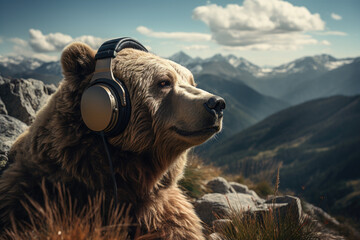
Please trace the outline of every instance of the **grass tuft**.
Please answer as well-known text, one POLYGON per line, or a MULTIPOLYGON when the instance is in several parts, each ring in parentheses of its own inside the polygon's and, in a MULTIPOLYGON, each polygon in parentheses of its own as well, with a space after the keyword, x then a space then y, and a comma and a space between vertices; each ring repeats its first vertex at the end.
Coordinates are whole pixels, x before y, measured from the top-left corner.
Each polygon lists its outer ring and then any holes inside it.
POLYGON ((310 219, 306 217, 302 218, 301 221, 295 221, 290 211, 284 216, 280 218, 278 211, 274 211, 271 207, 268 211, 255 214, 250 214, 237 209, 231 208, 230 214, 228 217, 231 221, 224 222, 219 227, 218 232, 224 240, 230 240, 318 240, 319 238, 316 224, 310 219))
POLYGON ((209 165, 204 165, 202 161, 198 156, 194 155, 189 155, 188 163, 185 169, 184 173, 184 177, 179 181, 179 185, 184 192, 191 198, 198 198, 208 192, 206 186, 206 182, 222 174, 220 169, 209 165))

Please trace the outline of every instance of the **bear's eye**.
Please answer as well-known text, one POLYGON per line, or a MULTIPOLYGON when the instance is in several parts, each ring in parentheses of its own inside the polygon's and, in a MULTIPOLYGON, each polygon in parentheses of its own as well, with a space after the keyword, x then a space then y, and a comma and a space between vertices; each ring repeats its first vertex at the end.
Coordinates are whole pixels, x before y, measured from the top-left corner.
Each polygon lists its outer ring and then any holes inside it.
POLYGON ((171 82, 168 80, 163 80, 158 83, 159 87, 161 87, 162 88, 171 86, 171 82))

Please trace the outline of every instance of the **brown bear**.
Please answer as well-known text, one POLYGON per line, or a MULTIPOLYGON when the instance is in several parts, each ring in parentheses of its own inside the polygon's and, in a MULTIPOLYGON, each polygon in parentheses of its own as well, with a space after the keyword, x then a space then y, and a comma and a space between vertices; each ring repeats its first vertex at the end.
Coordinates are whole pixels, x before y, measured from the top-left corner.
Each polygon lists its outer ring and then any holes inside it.
MULTIPOLYGON (((126 48, 118 52, 112 63, 112 70, 115 77, 122 80, 129 92, 132 107, 129 124, 121 134, 107 138, 118 188, 117 197, 120 204, 131 204, 132 208, 131 214, 142 234, 153 232, 157 233, 159 239, 204 239, 201 223, 194 211, 192 204, 185 197, 177 184, 183 173, 189 148, 204 142, 222 129, 222 110, 225 106, 223 99, 197 88, 191 72, 185 68, 169 60, 164 59, 150 53, 130 48, 126 48), (221 104, 216 109, 212 106, 221 104)), ((82 120, 80 109, 81 95, 87 87, 94 72, 96 62, 94 57, 96 52, 87 45, 80 43, 72 43, 63 50, 61 61, 64 78, 47 104, 40 110, 31 126, 14 143, 9 153, 9 159, 12 163, 0 178, 0 229, 7 229, 11 222, 28 221, 28 214, 23 205, 29 198, 42 202, 41 182, 45 182, 46 187, 50 189, 58 183, 63 184, 79 205, 87 203, 88 196, 103 190, 108 198, 113 198, 114 194, 109 163, 101 140, 98 135, 88 129, 82 120)))

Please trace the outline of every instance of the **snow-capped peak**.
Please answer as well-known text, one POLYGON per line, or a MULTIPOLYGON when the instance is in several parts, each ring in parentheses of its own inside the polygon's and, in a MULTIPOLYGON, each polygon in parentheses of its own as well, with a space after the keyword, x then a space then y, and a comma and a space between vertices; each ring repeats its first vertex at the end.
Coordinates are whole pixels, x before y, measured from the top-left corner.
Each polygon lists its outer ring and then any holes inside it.
POLYGON ((193 59, 188 55, 182 51, 178 52, 169 57, 169 59, 182 65, 186 65, 192 62, 193 59))

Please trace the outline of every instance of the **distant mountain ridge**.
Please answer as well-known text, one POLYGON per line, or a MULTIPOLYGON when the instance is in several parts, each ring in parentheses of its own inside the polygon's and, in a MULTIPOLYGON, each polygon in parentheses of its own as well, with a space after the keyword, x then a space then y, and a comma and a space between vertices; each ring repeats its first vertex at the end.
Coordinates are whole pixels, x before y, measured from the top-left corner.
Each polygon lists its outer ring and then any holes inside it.
POLYGON ((229 78, 241 81, 260 93, 280 99, 293 104, 301 103, 305 101, 322 97, 326 97, 338 94, 347 95, 360 94, 360 87, 358 87, 360 79, 360 58, 349 58, 337 59, 330 55, 323 54, 310 57, 304 57, 273 68, 262 68, 250 62, 243 58, 239 58, 233 55, 224 56, 217 54, 210 58, 202 59, 198 58, 194 59, 182 52, 180 60, 178 53, 169 58, 187 67, 196 75, 207 74, 211 74, 229 78), (325 79, 329 77, 332 78, 331 84, 327 83, 325 79), (312 91, 315 89, 321 88, 321 91, 312 91), (331 77, 336 72, 337 78, 331 77), (348 72, 354 72, 350 76, 348 72), (337 87, 346 85, 348 87, 337 87), (308 95, 308 91, 313 92, 308 95))
POLYGON ((40 60, 36 58, 32 58, 23 56, 9 56, 5 57, 0 57, 0 73, 3 77, 24 78, 26 79, 29 78, 37 79, 42 81, 46 84, 57 84, 62 79, 61 66, 59 61, 51 62, 47 62, 40 60))
MULTIPOLYGON (((240 80, 259 92, 294 104, 315 98, 329 96, 335 91, 323 91, 323 95, 315 96, 305 95, 304 97, 298 94, 296 97, 292 97, 294 92, 300 92, 311 87, 320 78, 324 78, 324 75, 340 68, 352 65, 354 69, 360 69, 359 64, 353 64, 357 63, 359 58, 350 58, 338 59, 326 54, 304 57, 273 68, 262 68, 243 58, 232 55, 225 56, 218 54, 206 59, 197 58, 193 58, 181 51, 168 58, 188 68, 194 75, 205 74, 211 74, 240 80)), ((32 78, 41 80, 48 84, 54 83, 58 83, 62 78, 60 62, 46 62, 38 59, 21 56, 3 57, 0 57, 0 74, 5 77, 32 78)), ((342 81, 346 84, 351 84, 352 80, 339 78, 336 85, 341 85, 342 81)), ((335 94, 342 94, 349 95, 350 93, 345 90, 340 90, 335 94)), ((360 88, 356 88, 356 93, 360 93, 360 88)), ((328 89, 328 85, 324 85, 325 90, 328 89)))
POLYGON ((13 75, 22 72, 32 71, 44 64, 45 62, 36 58, 33 58, 21 56, 9 56, 7 57, 0 57, 0 73, 5 76, 9 75, 13 75))
MULTIPOLYGON (((278 76, 283 76, 311 71, 325 72, 333 70, 347 64, 351 64, 357 58, 351 58, 337 59, 330 55, 323 54, 310 57, 304 57, 273 68, 262 68, 241 57, 237 57, 234 55, 230 55, 224 56, 220 54, 217 54, 209 58, 202 59, 198 57, 194 59, 182 51, 180 51, 169 57, 169 59, 187 67, 191 66, 196 70, 196 64, 200 66, 205 63, 216 63, 225 62, 232 66, 234 71, 238 71, 239 75, 243 71, 250 73, 256 78, 262 78, 278 76)), ((57 76, 61 76, 61 67, 59 61, 53 62, 47 62, 34 58, 22 56, 2 56, 0 59, 0 73, 5 76, 8 75, 20 74, 22 72, 32 71, 42 73, 45 69, 46 74, 52 74, 57 76)), ((194 71, 195 74, 202 71, 194 71)))
MULTIPOLYGON (((230 55, 224 56, 220 54, 217 54, 209 58, 204 59, 198 58, 192 58, 188 55, 182 51, 181 51, 169 57, 169 59, 174 61, 180 64, 185 66, 198 64, 200 67, 203 63, 216 62, 226 62, 230 64, 235 70, 239 71, 240 76, 242 70, 252 74, 256 78, 263 78, 279 76, 283 76, 311 71, 325 72, 333 70, 342 66, 348 64, 352 63, 356 58, 348 58, 338 59, 330 55, 324 54, 312 56, 303 57, 282 65, 271 68, 267 67, 263 68, 241 57, 237 57, 234 55, 230 55)), ((201 73, 196 71, 195 71, 195 73, 201 73)))

